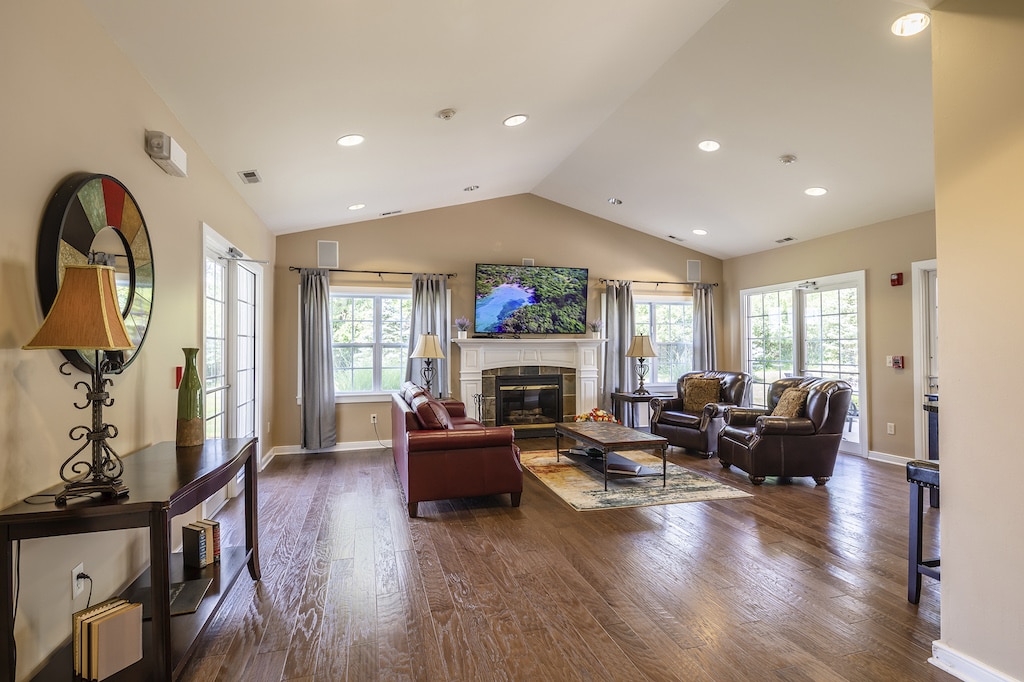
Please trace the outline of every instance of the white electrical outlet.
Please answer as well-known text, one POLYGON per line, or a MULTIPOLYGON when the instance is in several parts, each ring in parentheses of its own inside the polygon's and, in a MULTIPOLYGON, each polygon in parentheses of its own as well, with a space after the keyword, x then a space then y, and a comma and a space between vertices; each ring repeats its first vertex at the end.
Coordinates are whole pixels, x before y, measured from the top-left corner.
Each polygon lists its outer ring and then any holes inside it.
POLYGON ((86 581, 77 577, 80 573, 84 573, 84 563, 80 563, 71 570, 72 585, 72 597, 75 598, 79 596, 84 590, 86 581))
POLYGON ((370 415, 370 420, 371 424, 376 424, 377 422, 377 415, 378 414, 374 413, 370 415))
POLYGON ((894 423, 887 423, 886 426, 888 435, 894 435, 895 431, 894 423))

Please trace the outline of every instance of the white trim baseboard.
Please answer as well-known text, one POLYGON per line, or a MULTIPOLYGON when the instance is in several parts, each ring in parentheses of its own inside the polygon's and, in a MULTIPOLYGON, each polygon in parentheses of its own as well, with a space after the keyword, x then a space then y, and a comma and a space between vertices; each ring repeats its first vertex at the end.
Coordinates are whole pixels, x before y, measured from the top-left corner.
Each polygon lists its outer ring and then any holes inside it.
POLYGON ((270 462, 272 458, 278 455, 292 455, 311 454, 325 452, 341 452, 361 450, 383 450, 391 447, 391 440, 380 441, 374 440, 372 441, 350 442, 337 443, 334 447, 320 450, 307 450, 298 445, 293 445, 275 446, 263 466, 270 462))
POLYGON ((940 640, 935 640, 932 645, 932 656, 928 662, 965 682, 1020 682, 1008 676, 967 655, 950 648, 940 640))
POLYGON ((899 466, 904 466, 913 459, 910 458, 871 450, 868 455, 869 460, 882 462, 899 466))

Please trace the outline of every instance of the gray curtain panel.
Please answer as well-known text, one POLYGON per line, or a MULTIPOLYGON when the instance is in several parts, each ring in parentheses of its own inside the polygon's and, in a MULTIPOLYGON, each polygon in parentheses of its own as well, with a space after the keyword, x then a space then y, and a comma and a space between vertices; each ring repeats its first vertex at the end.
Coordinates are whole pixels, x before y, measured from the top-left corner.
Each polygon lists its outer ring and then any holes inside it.
MULTIPOLYGON (((421 334, 430 333, 436 334, 442 349, 448 353, 450 335, 447 308, 447 277, 442 274, 426 274, 416 273, 412 277, 411 324, 408 353, 411 355, 421 334)), ((437 397, 448 396, 447 359, 440 359, 432 361, 436 371, 431 388, 432 394, 437 397)), ((407 363, 406 380, 422 382, 421 372, 423 360, 410 358, 407 363)))
POLYGON ((301 303, 300 308, 300 345, 302 374, 301 397, 301 448, 315 450, 333 447, 337 441, 330 307, 329 271, 325 269, 302 268, 300 272, 301 303))
POLYGON ((609 281, 606 288, 606 321, 607 337, 603 381, 602 408, 610 412, 612 408, 611 392, 630 392, 636 389, 637 381, 631 358, 625 357, 633 337, 634 327, 633 298, 630 281, 609 281))
POLYGON ((714 324, 713 284, 695 284, 693 294, 693 370, 717 370, 716 342, 714 324))

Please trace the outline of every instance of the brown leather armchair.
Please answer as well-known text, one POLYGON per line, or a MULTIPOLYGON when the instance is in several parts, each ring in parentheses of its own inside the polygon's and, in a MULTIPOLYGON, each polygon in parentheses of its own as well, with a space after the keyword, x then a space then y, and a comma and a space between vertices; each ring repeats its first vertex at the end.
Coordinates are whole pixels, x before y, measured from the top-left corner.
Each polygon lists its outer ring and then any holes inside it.
POLYGON ((458 401, 438 401, 422 388, 407 382, 402 391, 392 395, 392 446, 396 467, 407 502, 409 517, 417 517, 418 502, 510 493, 512 507, 519 507, 523 488, 523 473, 512 427, 489 428, 466 416, 464 404, 458 401))
POLYGON ((725 418, 725 426, 719 436, 718 456, 723 467, 736 466, 746 472, 753 485, 761 485, 767 476, 793 477, 812 476, 818 486, 825 484, 832 476, 852 394, 851 386, 846 381, 812 377, 788 377, 776 381, 769 387, 768 408, 727 408, 725 418), (780 401, 796 405, 795 396, 803 402, 803 410, 796 410, 799 416, 771 416, 780 401), (806 391, 804 400, 798 392, 783 399, 786 389, 806 391))
MULTIPOLYGON (((718 445, 718 435, 724 425, 724 411, 726 407, 747 405, 749 399, 750 375, 743 372, 709 371, 698 371, 684 374, 677 382, 677 398, 664 399, 656 398, 651 400, 652 413, 650 433, 665 437, 671 445, 693 450, 710 457, 714 455, 718 445), (718 379, 719 386, 717 394, 708 403, 702 397, 694 402, 695 395, 688 398, 686 391, 687 379, 718 379)), ((695 382, 689 382, 693 393, 696 386, 695 382)))

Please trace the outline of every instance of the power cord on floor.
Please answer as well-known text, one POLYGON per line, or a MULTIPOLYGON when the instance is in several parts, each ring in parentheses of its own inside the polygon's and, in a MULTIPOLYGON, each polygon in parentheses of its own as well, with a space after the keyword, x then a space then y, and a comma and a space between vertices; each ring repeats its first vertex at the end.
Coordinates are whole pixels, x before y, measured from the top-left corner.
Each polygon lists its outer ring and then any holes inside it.
POLYGON ((89 580, 89 593, 87 599, 87 603, 85 608, 89 608, 93 591, 93 579, 87 574, 83 572, 79 572, 76 576, 76 580, 89 580))
POLYGON ((378 442, 382 448, 388 449, 390 446, 385 445, 381 440, 378 433, 377 428, 377 422, 375 421, 372 423, 376 438, 378 442))

